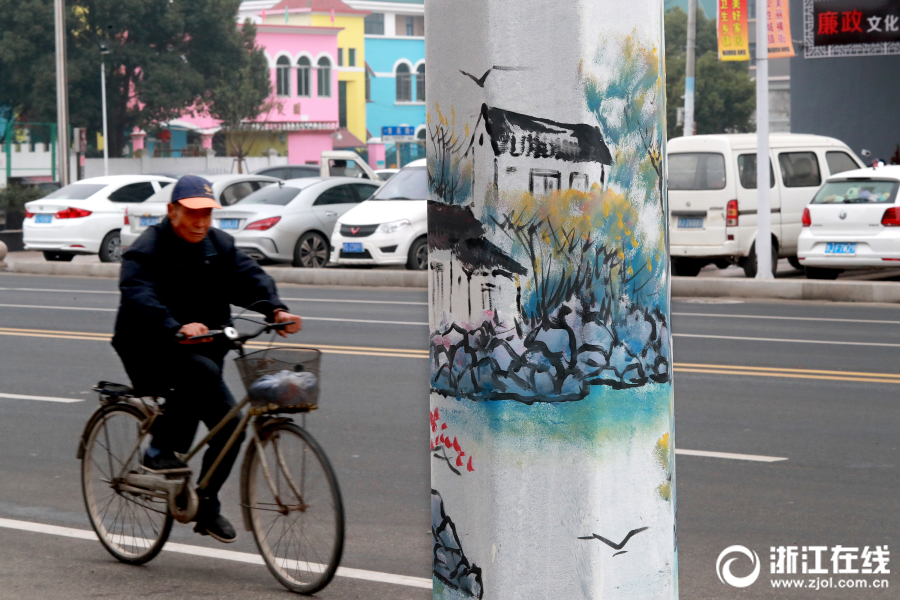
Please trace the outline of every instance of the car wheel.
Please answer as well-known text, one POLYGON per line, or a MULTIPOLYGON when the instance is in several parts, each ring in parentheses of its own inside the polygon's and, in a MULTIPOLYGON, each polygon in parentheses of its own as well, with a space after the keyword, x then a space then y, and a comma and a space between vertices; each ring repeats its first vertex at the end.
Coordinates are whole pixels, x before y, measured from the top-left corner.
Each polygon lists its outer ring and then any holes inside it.
POLYGON ((817 280, 835 280, 841 272, 841 270, 824 268, 806 267, 804 270, 807 278, 817 280))
POLYGON ((803 271, 803 267, 799 260, 799 258, 795 256, 792 256, 787 259, 790 265, 796 269, 803 271))
MULTIPOLYGON (((755 278, 758 270, 757 260, 757 256, 754 243, 751 247, 749 255, 741 260, 740 265, 742 267, 747 278, 755 278)), ((777 272, 778 254, 778 249, 774 240, 772 240, 771 249, 772 258, 771 259, 773 278, 777 272)))
POLYGON ((74 257, 73 253, 62 252, 56 251, 44 251, 43 255, 46 261, 59 262, 68 262, 72 261, 74 257))
POLYGON ((106 263, 119 263, 122 259, 122 247, 119 231, 114 231, 109 233, 104 237, 100 247, 99 254, 100 261, 106 263))
POLYGON ((672 258, 672 274, 676 276, 696 277, 705 265, 702 261, 694 259, 676 258, 672 258))
POLYGON ((318 233, 309 232, 302 235, 299 239, 295 247, 292 265, 295 267, 306 268, 322 268, 328 263, 329 245, 326 239, 318 233))
POLYGON ((427 238, 421 237, 413 242, 410 248, 406 268, 409 270, 428 270, 428 253, 427 238))

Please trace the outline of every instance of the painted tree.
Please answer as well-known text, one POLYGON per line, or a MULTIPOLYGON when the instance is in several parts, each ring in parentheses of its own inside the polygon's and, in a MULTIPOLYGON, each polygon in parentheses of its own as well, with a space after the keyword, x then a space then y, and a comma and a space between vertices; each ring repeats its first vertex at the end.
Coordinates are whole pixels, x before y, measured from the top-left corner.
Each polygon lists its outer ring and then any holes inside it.
POLYGON ((466 160, 471 146, 470 133, 468 123, 464 127, 464 135, 460 136, 455 132, 456 122, 456 111, 451 105, 451 115, 449 119, 442 112, 439 105, 435 104, 435 117, 430 111, 427 115, 427 128, 429 140, 433 154, 433 160, 429 163, 428 182, 431 193, 442 201, 448 204, 462 203, 469 198, 471 190, 471 161, 466 160))

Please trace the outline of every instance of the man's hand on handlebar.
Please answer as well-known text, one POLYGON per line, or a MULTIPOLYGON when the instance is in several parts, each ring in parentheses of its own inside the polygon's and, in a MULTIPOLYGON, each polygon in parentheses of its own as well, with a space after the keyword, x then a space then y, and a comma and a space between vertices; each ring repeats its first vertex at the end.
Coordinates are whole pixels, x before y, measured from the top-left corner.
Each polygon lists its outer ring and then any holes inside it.
POLYGON ((211 337, 198 337, 209 333, 209 330, 207 326, 201 323, 189 323, 181 327, 178 333, 186 338, 181 340, 177 343, 188 345, 211 342, 213 338, 211 337))
POLYGON ((298 332, 302 329, 302 320, 300 316, 294 315, 284 310, 280 310, 275 313, 274 318, 274 323, 282 323, 293 322, 292 324, 288 325, 282 330, 278 330, 277 333, 282 337, 286 337, 290 334, 298 332))

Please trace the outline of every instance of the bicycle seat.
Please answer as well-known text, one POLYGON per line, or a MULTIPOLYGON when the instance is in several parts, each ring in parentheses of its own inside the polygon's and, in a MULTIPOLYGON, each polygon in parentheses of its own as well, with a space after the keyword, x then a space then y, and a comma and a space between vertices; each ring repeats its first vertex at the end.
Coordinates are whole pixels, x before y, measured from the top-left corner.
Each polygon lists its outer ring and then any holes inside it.
POLYGON ((134 391, 132 387, 126 385, 103 381, 101 381, 92 389, 107 397, 114 398, 130 397, 134 396, 134 391))

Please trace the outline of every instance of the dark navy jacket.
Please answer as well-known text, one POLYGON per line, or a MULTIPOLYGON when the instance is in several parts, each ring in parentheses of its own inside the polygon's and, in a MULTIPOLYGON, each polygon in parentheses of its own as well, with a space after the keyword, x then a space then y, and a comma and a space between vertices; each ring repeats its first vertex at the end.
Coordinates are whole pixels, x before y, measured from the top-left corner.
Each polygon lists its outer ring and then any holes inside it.
MULTIPOLYGON (((183 325, 195 322, 202 323, 211 329, 220 329, 231 322, 230 305, 241 306, 263 314, 271 322, 275 308, 287 308, 278 297, 274 282, 253 260, 236 248, 232 236, 212 227, 202 242, 192 244, 176 236, 168 218, 144 232, 123 256, 120 279, 121 300, 112 344, 125 364, 134 385, 136 362, 154 371, 161 366, 160 357, 184 346, 176 347, 174 337, 183 325)), ((203 344, 190 348, 208 347, 203 344)))

